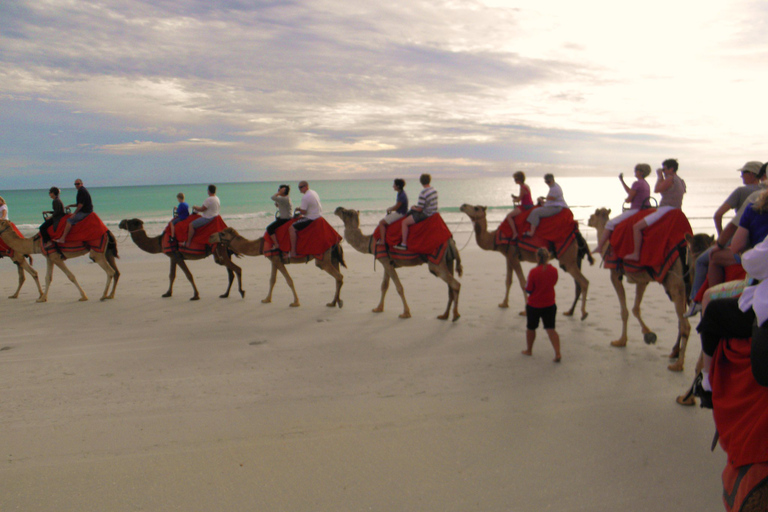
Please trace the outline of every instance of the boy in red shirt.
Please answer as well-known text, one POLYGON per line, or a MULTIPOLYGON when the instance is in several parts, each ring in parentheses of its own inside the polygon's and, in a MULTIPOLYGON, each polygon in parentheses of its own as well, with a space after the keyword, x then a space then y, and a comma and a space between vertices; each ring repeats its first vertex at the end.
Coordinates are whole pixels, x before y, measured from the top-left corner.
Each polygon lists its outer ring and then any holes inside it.
POLYGON ((558 272, 556 268, 548 264, 549 252, 543 248, 539 248, 536 253, 538 265, 531 270, 528 276, 526 290, 529 294, 526 307, 527 323, 526 339, 527 349, 521 353, 528 356, 532 355, 532 349, 540 319, 541 319, 555 352, 554 362, 561 362, 559 334, 555 330, 556 307, 555 300, 555 287, 558 277, 558 272))

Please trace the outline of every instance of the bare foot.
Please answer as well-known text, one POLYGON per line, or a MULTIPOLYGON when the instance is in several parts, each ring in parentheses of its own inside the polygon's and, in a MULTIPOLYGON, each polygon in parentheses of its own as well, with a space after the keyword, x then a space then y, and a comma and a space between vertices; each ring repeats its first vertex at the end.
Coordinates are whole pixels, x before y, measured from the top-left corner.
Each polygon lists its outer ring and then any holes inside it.
POLYGON ((639 260, 640 255, 633 253, 628 255, 623 258, 625 260, 635 261, 639 260))
POLYGON ((561 362, 561 355, 558 354, 553 360, 553 362, 557 363, 561 362))
POLYGON ((532 355, 532 351, 528 350, 524 350, 521 352, 523 355, 530 356, 532 355))
POLYGON ((67 241, 63 238, 59 238, 61 239, 56 239, 52 241, 59 244, 67 243, 65 242, 67 241))

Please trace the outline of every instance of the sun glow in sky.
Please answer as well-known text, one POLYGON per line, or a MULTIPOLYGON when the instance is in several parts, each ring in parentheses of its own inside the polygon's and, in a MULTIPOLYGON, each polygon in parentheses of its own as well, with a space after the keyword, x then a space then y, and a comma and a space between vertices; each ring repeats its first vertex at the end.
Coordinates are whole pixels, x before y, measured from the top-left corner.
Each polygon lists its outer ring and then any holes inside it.
POLYGON ((0 3, 0 189, 47 187, 60 175, 79 176, 93 186, 107 185, 334 178, 385 178, 429 172, 442 177, 508 174, 517 169, 560 175, 602 175, 629 172, 638 161, 656 166, 667 157, 679 158, 681 175, 704 176, 734 170, 748 160, 768 160, 763 142, 768 109, 765 28, 768 23, 768 5, 758 1, 648 1, 640 3, 597 1, 402 1, 362 3, 345 0, 247 1, 15 0, 0 3))

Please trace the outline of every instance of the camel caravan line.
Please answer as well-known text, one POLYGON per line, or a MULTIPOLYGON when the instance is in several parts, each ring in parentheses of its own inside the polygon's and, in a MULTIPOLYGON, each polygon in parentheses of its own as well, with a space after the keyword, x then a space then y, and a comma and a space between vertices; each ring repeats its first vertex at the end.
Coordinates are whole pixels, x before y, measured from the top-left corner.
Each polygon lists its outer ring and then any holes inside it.
MULTIPOLYGON (((169 288, 162 297, 171 297, 178 266, 184 273, 193 289, 191 300, 198 300, 200 295, 187 262, 213 256, 214 262, 226 268, 229 283, 221 298, 228 297, 236 275, 240 296, 244 297, 241 268, 233 262, 233 256, 265 256, 270 262, 269 292, 262 303, 271 303, 278 271, 283 275, 293 295, 292 308, 301 305, 295 286, 286 265, 315 261, 315 265, 333 277, 336 289, 328 307, 343 307, 341 292, 344 279, 340 267, 346 267, 340 236, 322 217, 301 233, 297 245, 298 257, 289 258, 284 248, 289 247, 288 223, 277 229, 277 246, 269 236, 248 241, 219 218, 195 232, 193 240, 184 243, 185 224, 176 228, 178 240, 170 237, 167 229, 155 238, 148 236, 140 219, 124 219, 118 224, 141 250, 153 254, 165 254, 170 260, 169 288)), ((461 317, 458 308, 461 285, 454 275, 462 276, 461 258, 452 235, 439 214, 411 227, 412 236, 407 249, 398 248, 400 227, 397 222, 388 227, 385 243, 378 243, 379 233, 364 235, 360 229, 359 212, 341 207, 334 211, 344 224, 344 238, 358 252, 371 255, 384 269, 379 302, 371 311, 383 313, 386 294, 392 280, 404 306, 400 318, 412 317, 397 268, 427 265, 428 270, 447 284, 448 297, 446 309, 438 318, 457 320, 461 317)), ((629 314, 622 282, 623 278, 636 285, 636 298, 632 312, 640 323, 645 343, 654 343, 657 337, 641 318, 640 305, 646 286, 654 280, 662 284, 673 302, 678 318, 678 335, 670 356, 677 361, 669 365, 669 370, 682 371, 691 326, 684 316, 690 251, 686 254, 685 235, 690 235, 690 227, 680 211, 671 216, 679 225, 675 237, 668 237, 663 244, 649 243, 644 246, 653 253, 637 262, 622 262, 620 250, 627 251, 627 244, 616 248, 617 241, 627 239, 626 229, 616 229, 603 256, 619 300, 623 332, 610 345, 621 348, 628 343, 627 324, 629 314)), ((504 222, 494 231, 489 232, 485 206, 465 204, 459 209, 473 221, 475 239, 480 249, 500 252, 506 260, 505 293, 499 307, 508 309, 510 290, 515 273, 524 295, 526 282, 520 262, 535 262, 535 251, 540 247, 547 248, 574 280, 576 287, 575 300, 565 315, 572 315, 580 299, 582 321, 588 316, 586 306, 589 283, 580 270, 584 256, 594 262, 569 208, 552 217, 543 219, 534 237, 512 237, 504 222)), ((38 286, 40 303, 47 300, 54 265, 59 267, 77 287, 83 301, 88 298, 65 263, 67 258, 88 254, 108 275, 102 300, 113 298, 120 274, 116 267, 117 247, 114 236, 94 213, 91 220, 77 225, 63 247, 45 248, 39 236, 24 238, 10 221, 0 221, 0 254, 11 258, 19 270, 19 286, 11 298, 17 298, 24 282, 24 273, 31 275, 38 286), (44 290, 31 263, 33 253, 46 257, 47 270, 44 290)), ((602 235, 610 210, 597 209, 588 222, 602 235)), ((525 216, 519 216, 519 233, 524 231, 525 216)), ((650 227, 647 238, 655 235, 650 227)))

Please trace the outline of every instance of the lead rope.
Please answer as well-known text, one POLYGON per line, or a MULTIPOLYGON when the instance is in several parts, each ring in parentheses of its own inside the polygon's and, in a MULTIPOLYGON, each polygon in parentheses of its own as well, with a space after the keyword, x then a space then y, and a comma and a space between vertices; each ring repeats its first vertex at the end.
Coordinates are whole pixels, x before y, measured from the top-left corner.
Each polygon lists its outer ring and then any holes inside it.
MULTIPOLYGON (((474 221, 472 221, 472 227, 473 229, 469 231, 469 236, 463 247, 459 250, 460 252, 464 250, 471 240, 474 233, 474 221)), ((460 227, 463 222, 463 216, 459 223, 460 227)))

